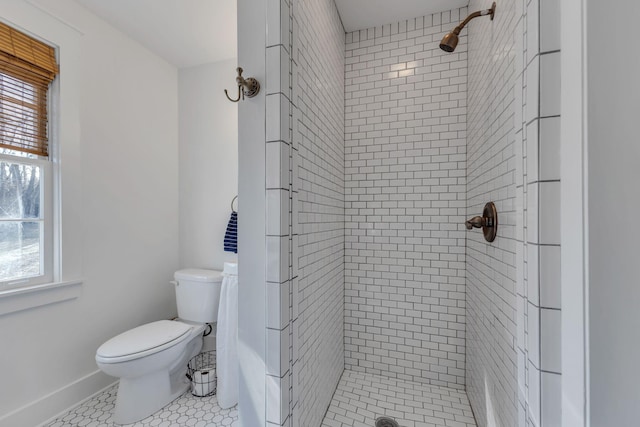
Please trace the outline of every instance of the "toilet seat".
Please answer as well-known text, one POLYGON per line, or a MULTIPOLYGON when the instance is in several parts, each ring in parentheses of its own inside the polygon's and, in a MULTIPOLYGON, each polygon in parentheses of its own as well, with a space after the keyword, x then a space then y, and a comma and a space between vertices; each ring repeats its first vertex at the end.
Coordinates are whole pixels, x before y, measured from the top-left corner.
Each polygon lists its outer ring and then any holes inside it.
POLYGON ((96 355, 96 361, 103 363, 120 363, 136 359, 156 353, 176 345, 190 337, 190 332, 193 328, 192 326, 179 321, 162 320, 142 325, 114 337, 106 342, 98 348, 96 355))

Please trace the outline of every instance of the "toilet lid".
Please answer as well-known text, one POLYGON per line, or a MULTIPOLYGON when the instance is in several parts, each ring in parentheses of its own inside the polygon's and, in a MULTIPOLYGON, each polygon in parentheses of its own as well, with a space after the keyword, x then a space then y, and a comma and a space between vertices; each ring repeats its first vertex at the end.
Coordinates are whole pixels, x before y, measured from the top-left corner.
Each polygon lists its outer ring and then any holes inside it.
POLYGON ((106 342, 98 348, 97 355, 101 358, 116 358, 143 352, 150 350, 154 348, 163 346, 174 341, 180 341, 179 339, 189 333, 192 327, 182 322, 166 320, 162 320, 143 325, 130 330, 116 336, 106 342))

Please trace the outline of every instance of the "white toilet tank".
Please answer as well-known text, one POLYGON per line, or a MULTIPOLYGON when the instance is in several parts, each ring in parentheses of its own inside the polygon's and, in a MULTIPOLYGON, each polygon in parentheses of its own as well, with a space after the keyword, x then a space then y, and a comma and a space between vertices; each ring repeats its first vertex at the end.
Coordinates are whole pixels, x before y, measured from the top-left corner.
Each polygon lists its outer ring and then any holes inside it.
POLYGON ((220 297, 221 285, 223 278, 220 271, 200 269, 184 269, 175 272, 174 276, 175 280, 174 284, 176 293, 176 298, 178 317, 183 320, 200 323, 212 323, 217 322, 218 310, 220 297))

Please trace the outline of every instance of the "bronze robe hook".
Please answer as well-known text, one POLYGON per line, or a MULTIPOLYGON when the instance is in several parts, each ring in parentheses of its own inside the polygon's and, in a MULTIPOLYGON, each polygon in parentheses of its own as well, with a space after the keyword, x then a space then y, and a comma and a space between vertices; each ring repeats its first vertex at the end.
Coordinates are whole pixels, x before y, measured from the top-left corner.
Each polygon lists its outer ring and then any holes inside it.
POLYGON ((252 78, 244 79, 242 76, 243 69, 240 67, 237 68, 238 76, 236 78, 236 82, 238 85, 238 92, 237 99, 233 99, 229 97, 227 90, 225 88, 224 92, 228 99, 232 102, 238 102, 246 96, 250 98, 256 96, 259 92, 260 88, 260 84, 256 79, 252 78))

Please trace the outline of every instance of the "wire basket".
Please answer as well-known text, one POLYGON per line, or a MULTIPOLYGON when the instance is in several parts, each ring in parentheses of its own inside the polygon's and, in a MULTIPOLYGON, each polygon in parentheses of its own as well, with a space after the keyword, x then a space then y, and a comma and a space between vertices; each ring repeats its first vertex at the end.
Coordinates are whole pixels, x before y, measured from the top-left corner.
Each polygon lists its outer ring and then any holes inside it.
POLYGON ((202 397, 214 395, 216 394, 217 385, 216 366, 216 351, 205 351, 192 358, 189 362, 187 368, 187 376, 191 382, 191 393, 195 396, 202 397))

